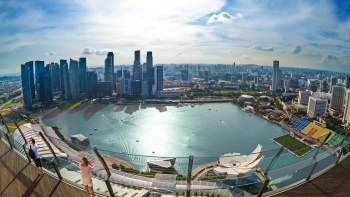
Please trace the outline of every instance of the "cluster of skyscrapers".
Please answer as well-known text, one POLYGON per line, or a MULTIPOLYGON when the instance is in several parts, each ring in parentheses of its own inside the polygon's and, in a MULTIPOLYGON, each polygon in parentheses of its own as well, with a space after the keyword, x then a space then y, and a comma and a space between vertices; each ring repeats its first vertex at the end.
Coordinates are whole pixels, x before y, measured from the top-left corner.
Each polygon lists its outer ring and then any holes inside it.
POLYGON ((52 63, 45 66, 43 61, 30 61, 21 65, 22 89, 23 89, 24 105, 28 110, 39 105, 47 106, 53 104, 53 96, 57 95, 66 100, 77 99, 84 97, 92 98, 110 96, 115 92, 121 95, 125 94, 134 95, 142 95, 142 98, 146 98, 152 95, 155 95, 157 91, 163 90, 163 66, 157 66, 153 67, 153 61, 152 52, 147 52, 146 63, 141 64, 140 51, 135 51, 134 63, 132 69, 132 74, 127 70, 122 70, 114 71, 114 56, 113 52, 108 52, 104 68, 104 76, 103 80, 99 79, 96 72, 87 70, 86 58, 82 57, 77 60, 70 59, 68 64, 67 60, 60 60, 60 63, 52 63))

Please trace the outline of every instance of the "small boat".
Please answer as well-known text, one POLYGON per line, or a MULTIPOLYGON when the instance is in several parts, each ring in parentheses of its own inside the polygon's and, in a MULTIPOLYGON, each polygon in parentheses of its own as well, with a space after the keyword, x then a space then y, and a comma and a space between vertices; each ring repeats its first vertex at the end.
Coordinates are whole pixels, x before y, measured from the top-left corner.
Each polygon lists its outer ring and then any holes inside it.
POLYGON ((212 109, 207 109, 210 110, 212 109))
POLYGON ((89 135, 93 135, 93 133, 89 133, 89 135))
POLYGON ((155 153, 155 151, 152 151, 152 153, 155 153))
POLYGON ((136 140, 136 142, 139 142, 139 140, 136 140))
POLYGON ((94 128, 94 130, 97 130, 97 128, 94 128))

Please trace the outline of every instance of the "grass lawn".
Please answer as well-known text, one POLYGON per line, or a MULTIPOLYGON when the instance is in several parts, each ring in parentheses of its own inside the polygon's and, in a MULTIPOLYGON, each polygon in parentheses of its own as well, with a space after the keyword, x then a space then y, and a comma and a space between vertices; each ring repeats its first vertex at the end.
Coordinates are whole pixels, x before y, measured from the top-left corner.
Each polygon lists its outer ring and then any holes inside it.
POLYGON ((300 157, 301 156, 310 151, 312 148, 308 146, 296 139, 292 137, 289 134, 282 136, 272 139, 289 150, 295 154, 300 157))
POLYGON ((80 106, 81 104, 81 102, 78 102, 74 104, 69 107, 69 109, 74 109, 80 106))
MULTIPOLYGON (((11 123, 7 124, 9 131, 9 132, 13 133, 17 128, 15 124, 14 123, 11 123)), ((19 122, 17 122, 18 126, 20 126, 28 122, 23 120, 19 122)))

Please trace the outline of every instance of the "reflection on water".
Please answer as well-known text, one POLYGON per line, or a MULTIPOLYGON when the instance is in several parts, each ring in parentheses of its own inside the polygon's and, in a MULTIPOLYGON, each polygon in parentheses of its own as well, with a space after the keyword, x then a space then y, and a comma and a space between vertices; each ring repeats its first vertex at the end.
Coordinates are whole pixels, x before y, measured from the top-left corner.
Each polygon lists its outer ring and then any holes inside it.
POLYGON ((87 106, 75 113, 70 113, 69 110, 62 112, 53 118, 44 119, 43 122, 49 126, 58 126, 62 128, 62 132, 69 140, 69 135, 80 133, 90 138, 91 147, 95 146, 99 148, 116 152, 121 152, 141 155, 179 157, 187 157, 190 155, 197 157, 217 157, 223 154, 231 152, 238 152, 244 154, 249 154, 258 144, 262 144, 264 151, 280 148, 270 139, 287 133, 287 131, 276 125, 269 122, 262 118, 242 111, 240 107, 230 103, 214 103, 201 105, 177 107, 178 106, 152 105, 106 105, 100 104, 87 106), (98 127, 98 131, 93 129, 98 127), (90 136, 89 133, 94 133, 90 136))

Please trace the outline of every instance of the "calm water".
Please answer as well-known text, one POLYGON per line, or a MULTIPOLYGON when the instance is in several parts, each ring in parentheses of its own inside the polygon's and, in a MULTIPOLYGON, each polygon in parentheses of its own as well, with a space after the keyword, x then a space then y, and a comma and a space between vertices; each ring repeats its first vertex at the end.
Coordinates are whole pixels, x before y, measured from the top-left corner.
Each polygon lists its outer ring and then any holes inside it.
POLYGON ((280 147, 270 140, 277 136, 287 133, 287 131, 278 126, 255 115, 248 113, 242 111, 240 107, 230 103, 218 103, 212 104, 195 105, 195 107, 187 106, 180 107, 172 106, 160 106, 167 111, 161 112, 153 107, 138 110, 131 114, 124 111, 116 112, 117 106, 112 104, 105 108, 97 112, 88 120, 84 120, 83 116, 85 109, 73 114, 67 111, 54 118, 42 120, 48 126, 58 126, 62 128, 62 133, 68 137, 73 134, 82 134, 89 137, 91 142, 91 147, 95 146, 99 148, 119 152, 125 152, 135 154, 178 157, 182 156, 186 157, 190 155, 199 156, 218 156, 230 152, 239 152, 245 154, 251 153, 258 144, 262 144, 264 151, 276 149, 280 147), (93 132, 93 136, 88 134, 93 132), (94 128, 98 128, 95 132, 94 128))

